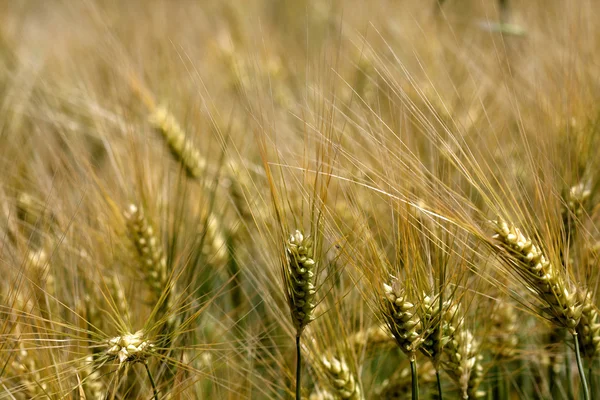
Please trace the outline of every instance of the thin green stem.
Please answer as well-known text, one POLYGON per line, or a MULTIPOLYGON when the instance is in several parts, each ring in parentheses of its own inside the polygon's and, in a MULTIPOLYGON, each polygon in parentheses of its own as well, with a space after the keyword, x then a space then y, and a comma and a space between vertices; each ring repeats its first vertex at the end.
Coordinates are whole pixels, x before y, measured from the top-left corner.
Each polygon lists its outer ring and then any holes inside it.
POLYGON ((567 382, 568 398, 573 399, 575 398, 574 391, 572 372, 571 365, 571 359, 569 349, 567 348, 565 352, 565 369, 567 382))
POLYGON ((301 400, 301 356, 300 339, 300 335, 296 335, 296 354, 297 358, 296 371, 296 400, 301 400))
POLYGON ((585 374, 581 356, 579 346, 578 334, 575 331, 573 334, 577 365, 583 390, 584 400, 590 400, 590 396, 585 374))
POLYGON ((594 360, 590 358, 588 364, 588 377, 591 395, 592 400, 596 398, 596 385, 595 378, 593 374, 593 368, 594 360))
POLYGON ((149 379, 152 387, 154 396, 154 400, 159 400, 158 393, 155 381, 148 366, 148 362, 144 362, 144 365, 149 379))
POLYGON ((438 393, 438 398, 439 400, 443 400, 443 395, 442 390, 440 373, 439 368, 436 368, 436 377, 438 393))
POLYGON ((496 386, 494 392, 495 398, 501 400, 506 400, 507 396, 506 395, 506 386, 505 375, 500 365, 495 366, 495 376, 496 386))
POLYGON ((419 398, 418 380, 418 376, 416 360, 414 353, 411 355, 410 362, 411 371, 412 385, 412 400, 418 400, 419 398))

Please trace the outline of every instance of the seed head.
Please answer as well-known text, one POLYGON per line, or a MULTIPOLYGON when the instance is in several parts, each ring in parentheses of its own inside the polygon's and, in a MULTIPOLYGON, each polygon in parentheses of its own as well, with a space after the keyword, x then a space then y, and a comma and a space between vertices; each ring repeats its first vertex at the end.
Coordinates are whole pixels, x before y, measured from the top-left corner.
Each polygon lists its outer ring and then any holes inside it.
POLYGON ((287 243, 286 249, 287 253, 286 280, 286 288, 288 301, 293 322, 297 330, 297 335, 300 335, 306 325, 311 322, 313 318, 312 314, 315 307, 314 299, 315 295, 315 277, 316 263, 314 259, 312 241, 310 237, 306 237, 297 229, 290 237, 287 243))
POLYGON ((347 400, 359 400, 363 398, 360 388, 355 379, 348 366, 345 362, 334 357, 323 357, 321 361, 323 366, 325 369, 333 392, 336 396, 336 398, 347 400))
POLYGON ((581 316, 581 305, 576 299, 576 291, 567 288, 560 270, 556 269, 547 259, 541 249, 537 246, 518 229, 499 218, 497 221, 493 221, 496 232, 494 236, 501 246, 509 252, 509 257, 513 260, 509 264, 526 283, 528 288, 537 293, 540 299, 544 304, 542 311, 549 315, 555 323, 572 331, 575 329, 581 316))
POLYGON ((138 331, 133 334, 128 333, 122 336, 118 336, 110 339, 108 343, 109 348, 106 353, 109 357, 109 359, 117 359, 120 366, 124 366, 127 363, 144 363, 151 354, 154 346, 148 340, 144 339, 144 331, 138 331))
POLYGON ((414 305, 408 301, 403 290, 395 288, 391 285, 384 284, 384 295, 382 301, 382 312, 385 319, 391 332, 395 338, 397 343, 401 350, 407 354, 411 354, 415 352, 423 341, 420 334, 422 326, 418 317, 415 313, 416 309, 414 305))

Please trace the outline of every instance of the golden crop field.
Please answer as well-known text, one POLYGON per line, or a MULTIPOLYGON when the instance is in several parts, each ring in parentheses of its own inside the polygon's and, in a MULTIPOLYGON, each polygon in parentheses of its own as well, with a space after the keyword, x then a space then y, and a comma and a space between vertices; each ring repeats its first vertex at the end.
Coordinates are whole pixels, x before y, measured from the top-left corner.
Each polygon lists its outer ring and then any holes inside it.
POLYGON ((600 399, 600 1, 541 0, 0 0, 0 399, 159 400, 174 399, 500 399, 600 399))

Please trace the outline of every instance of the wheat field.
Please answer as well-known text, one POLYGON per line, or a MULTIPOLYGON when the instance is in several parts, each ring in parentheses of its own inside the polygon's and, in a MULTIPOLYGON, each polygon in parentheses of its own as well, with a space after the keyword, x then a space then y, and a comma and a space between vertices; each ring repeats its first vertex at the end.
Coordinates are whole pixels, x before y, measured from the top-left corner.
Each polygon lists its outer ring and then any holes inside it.
POLYGON ((600 5, 597 1, 521 0, 243 0, 0 0, 0 399, 310 399, 600 399, 600 5))

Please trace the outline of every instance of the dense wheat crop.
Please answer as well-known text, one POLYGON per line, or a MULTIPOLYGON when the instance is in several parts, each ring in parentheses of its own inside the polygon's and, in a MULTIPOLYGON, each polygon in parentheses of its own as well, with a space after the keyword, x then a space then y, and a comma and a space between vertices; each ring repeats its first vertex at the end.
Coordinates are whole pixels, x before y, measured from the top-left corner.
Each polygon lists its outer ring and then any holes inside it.
POLYGON ((596 1, 520 0, 293 0, 55 0, 7 0, 0 5, 0 399, 501 399, 600 399, 600 3, 596 1))

